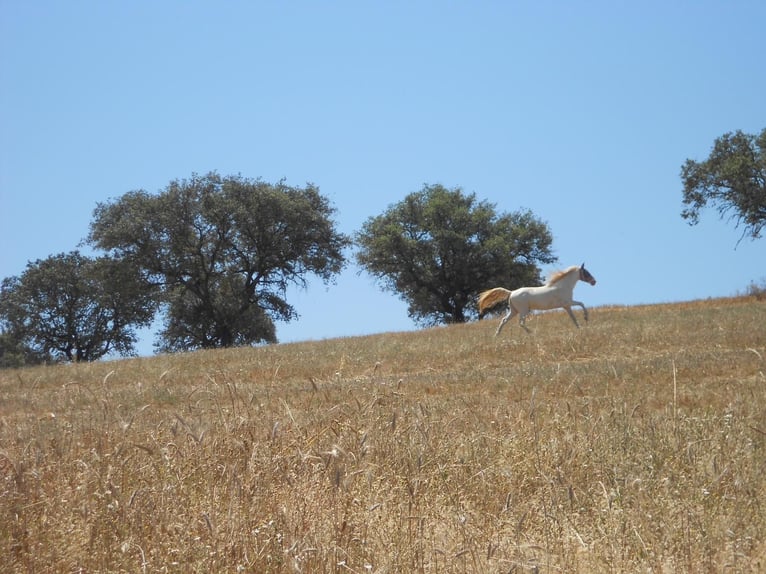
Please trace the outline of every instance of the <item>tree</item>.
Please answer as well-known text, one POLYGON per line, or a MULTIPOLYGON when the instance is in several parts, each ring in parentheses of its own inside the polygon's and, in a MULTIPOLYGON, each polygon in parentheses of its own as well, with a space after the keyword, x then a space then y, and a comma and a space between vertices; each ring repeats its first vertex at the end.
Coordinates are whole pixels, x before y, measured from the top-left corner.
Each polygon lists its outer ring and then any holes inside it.
POLYGON ((460 188, 447 189, 441 185, 424 185, 421 191, 410 194, 381 215, 367 220, 355 238, 360 249, 357 255, 358 263, 382 282, 385 288, 400 295, 408 304, 408 315, 418 322, 427 325, 442 323, 462 323, 475 314, 473 303, 476 292, 497 285, 514 287, 540 283, 540 271, 536 263, 550 263, 556 260, 551 251, 552 236, 546 224, 527 211, 497 215, 493 204, 476 201, 475 194, 464 194, 460 188))
POLYGON ((9 331, 0 331, 0 369, 7 368, 15 368, 40 362, 31 355, 29 351, 21 340, 9 331))
POLYGON ((71 361, 93 361, 113 352, 123 355, 134 354, 135 334, 133 328, 149 325, 157 307, 150 290, 134 268, 107 257, 92 259, 74 250, 30 263, 20 277, 4 278, 0 292, 0 320, 8 362, 35 362, 65 358, 71 361))
POLYGON ((276 184, 234 176, 222 177, 214 172, 204 176, 193 175, 189 180, 173 181, 157 195, 142 190, 129 192, 115 201, 99 204, 95 210, 88 240, 97 247, 138 266, 148 280, 161 289, 166 321, 157 346, 165 351, 226 347, 277 341, 274 319, 289 321, 298 315, 284 298, 288 285, 307 286, 309 273, 329 283, 345 264, 343 252, 350 242, 349 238, 337 232, 332 217, 335 210, 311 183, 304 188, 289 187, 282 181, 276 184))
POLYGON ((726 134, 716 139, 711 153, 707 160, 700 162, 687 159, 682 167, 681 176, 683 183, 683 202, 685 206, 681 214, 691 225, 698 224, 700 210, 709 203, 715 206, 722 218, 728 214, 736 221, 735 226, 744 225, 743 237, 748 235, 753 239, 759 238, 766 222, 766 127, 757 137, 738 131, 726 134))

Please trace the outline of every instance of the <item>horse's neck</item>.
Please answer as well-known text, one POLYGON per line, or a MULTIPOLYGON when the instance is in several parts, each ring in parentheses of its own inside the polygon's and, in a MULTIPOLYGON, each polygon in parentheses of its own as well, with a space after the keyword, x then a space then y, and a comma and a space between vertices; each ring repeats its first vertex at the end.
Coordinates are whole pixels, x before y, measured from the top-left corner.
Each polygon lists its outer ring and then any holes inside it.
POLYGON ((574 287, 579 279, 579 273, 576 269, 572 271, 557 281, 554 286, 563 291, 573 292, 574 287))

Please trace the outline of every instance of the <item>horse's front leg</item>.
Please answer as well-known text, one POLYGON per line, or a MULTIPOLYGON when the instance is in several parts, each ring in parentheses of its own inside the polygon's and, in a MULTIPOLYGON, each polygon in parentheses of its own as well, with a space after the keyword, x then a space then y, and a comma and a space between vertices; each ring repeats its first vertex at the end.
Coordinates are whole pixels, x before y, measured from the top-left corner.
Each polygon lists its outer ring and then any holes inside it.
POLYGON ((584 315, 584 320, 588 322, 588 311, 584 304, 582 302, 576 301, 572 301, 571 305, 576 305, 582 308, 584 315))
POLYGON ((565 306, 567 307, 564 307, 572 321, 573 321, 576 327, 579 328, 579 325, 575 316, 570 306, 565 306))

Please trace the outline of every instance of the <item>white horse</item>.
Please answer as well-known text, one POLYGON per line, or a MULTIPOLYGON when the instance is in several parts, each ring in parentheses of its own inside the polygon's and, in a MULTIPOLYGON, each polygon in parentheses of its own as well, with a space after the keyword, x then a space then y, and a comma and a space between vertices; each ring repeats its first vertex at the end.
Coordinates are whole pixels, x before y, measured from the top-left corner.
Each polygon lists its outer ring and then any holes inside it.
POLYGON ((478 301, 480 317, 488 310, 504 300, 508 301, 509 310, 500 323, 495 334, 497 336, 507 321, 516 314, 520 315, 519 323, 522 328, 529 332, 525 324, 526 317, 533 310, 547 310, 557 308, 564 308, 576 326, 580 327, 571 308, 574 305, 581 307, 584 313, 584 319, 588 321, 588 311, 582 302, 573 300, 573 290, 579 279, 592 285, 596 285, 596 280, 584 265, 574 266, 562 271, 555 272, 545 285, 537 287, 522 287, 513 291, 500 287, 494 288, 480 293, 478 301))

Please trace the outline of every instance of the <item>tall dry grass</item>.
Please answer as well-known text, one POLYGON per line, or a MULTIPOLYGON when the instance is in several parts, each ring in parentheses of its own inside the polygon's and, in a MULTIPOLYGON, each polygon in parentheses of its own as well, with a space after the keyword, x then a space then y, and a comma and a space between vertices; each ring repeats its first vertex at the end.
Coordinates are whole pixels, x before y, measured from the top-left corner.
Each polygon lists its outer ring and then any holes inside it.
POLYGON ((766 306, 754 298, 745 298, 642 307, 593 309, 589 325, 577 331, 563 313, 542 314, 530 320, 531 336, 514 325, 494 339, 495 320, 425 331, 99 363, 0 372, 0 552, 11 571, 20 572, 706 572, 763 572, 766 560, 766 306))

